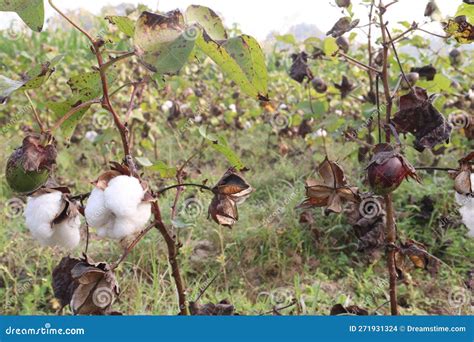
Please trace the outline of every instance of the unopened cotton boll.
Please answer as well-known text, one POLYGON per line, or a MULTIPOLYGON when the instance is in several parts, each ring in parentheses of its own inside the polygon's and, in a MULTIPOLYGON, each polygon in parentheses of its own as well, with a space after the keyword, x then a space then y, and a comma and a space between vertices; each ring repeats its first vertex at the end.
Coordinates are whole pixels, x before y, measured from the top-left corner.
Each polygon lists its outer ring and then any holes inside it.
POLYGON ((137 178, 123 175, 112 178, 104 192, 105 206, 112 211, 115 216, 132 216, 136 213, 138 205, 140 204, 144 196, 145 192, 137 178))

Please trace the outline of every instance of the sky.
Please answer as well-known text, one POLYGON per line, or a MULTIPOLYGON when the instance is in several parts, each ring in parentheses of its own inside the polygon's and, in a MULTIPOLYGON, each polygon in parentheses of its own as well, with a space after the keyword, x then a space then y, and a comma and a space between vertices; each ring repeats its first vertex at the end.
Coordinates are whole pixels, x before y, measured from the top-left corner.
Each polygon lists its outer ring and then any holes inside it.
MULTIPOLYGON (((184 9, 191 4, 197 4, 207 6, 213 9, 223 18, 226 25, 230 26, 234 23, 238 23, 243 32, 253 36, 260 40, 265 39, 270 32, 277 31, 283 34, 292 26, 301 23, 314 24, 324 32, 327 32, 341 15, 341 10, 334 5, 334 0, 142 0, 138 1, 128 0, 56 0, 55 4, 62 9, 76 9, 80 7, 97 14, 104 5, 117 5, 125 2, 134 4, 143 3, 154 9, 165 11, 177 8, 184 9)), ((420 23, 426 20, 423 15, 427 0, 399 0, 388 12, 386 18, 391 24, 401 21, 416 21, 420 23)), ((462 0, 436 0, 438 6, 444 16, 453 15, 458 5, 462 3, 462 0)), ((0 29, 8 27, 9 23, 17 18, 16 14, 0 12, 0 29)), ((361 19, 363 25, 366 12, 365 7, 359 5, 354 7, 355 16, 361 19)), ((423 27, 439 33, 443 32, 438 23, 425 26, 423 27)), ((54 14, 53 10, 45 0, 47 17, 54 14)), ((357 0, 353 0, 354 5, 360 2, 357 0)))

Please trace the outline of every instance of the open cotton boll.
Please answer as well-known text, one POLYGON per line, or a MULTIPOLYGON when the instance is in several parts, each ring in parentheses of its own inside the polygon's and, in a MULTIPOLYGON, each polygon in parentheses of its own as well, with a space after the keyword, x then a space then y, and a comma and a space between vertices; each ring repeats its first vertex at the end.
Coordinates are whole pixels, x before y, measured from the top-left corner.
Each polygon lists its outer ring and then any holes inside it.
POLYGON ((62 205, 62 193, 58 191, 53 192, 34 197, 28 197, 26 207, 24 213, 27 228, 29 229, 34 238, 38 239, 44 244, 53 235, 53 231, 51 227, 51 223, 60 212, 62 205))
POLYGON ((105 206, 113 212, 117 216, 125 216, 129 217, 134 215, 137 210, 138 205, 140 204, 144 196, 145 192, 137 178, 123 175, 114 178, 109 182, 107 187, 104 192, 105 206))
POLYGON ((120 216, 116 217, 113 226, 110 228, 102 231, 101 233, 113 239, 121 239, 125 237, 133 234, 140 231, 144 228, 146 224, 149 220, 151 215, 151 203, 142 203, 138 205, 137 209, 133 215, 127 216, 120 216))
POLYGON ((456 202, 462 207, 459 209, 460 215, 461 213, 463 223, 468 227, 469 231, 468 235, 474 238, 474 197, 467 195, 463 195, 456 192, 455 195, 456 202))
POLYGON ((78 246, 80 239, 80 226, 81 224, 79 215, 69 219, 66 219, 60 223, 53 225, 53 234, 49 240, 47 244, 53 246, 59 246, 67 250, 71 250, 78 246))
POLYGON ((90 227, 97 228, 101 228, 105 226, 113 219, 113 215, 109 209, 105 207, 104 191, 98 188, 94 188, 91 193, 88 199, 85 209, 85 217, 87 222, 90 227))

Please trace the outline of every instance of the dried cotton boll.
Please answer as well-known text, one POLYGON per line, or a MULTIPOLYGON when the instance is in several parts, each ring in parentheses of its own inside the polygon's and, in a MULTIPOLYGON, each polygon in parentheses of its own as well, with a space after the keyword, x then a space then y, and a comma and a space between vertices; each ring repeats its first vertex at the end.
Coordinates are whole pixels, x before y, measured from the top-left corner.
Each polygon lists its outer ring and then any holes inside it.
POLYGON ((136 213, 138 205, 140 204, 144 197, 145 191, 137 178, 128 176, 121 175, 114 178, 109 182, 107 187, 104 192, 105 206, 117 216, 126 216, 131 217, 136 213))

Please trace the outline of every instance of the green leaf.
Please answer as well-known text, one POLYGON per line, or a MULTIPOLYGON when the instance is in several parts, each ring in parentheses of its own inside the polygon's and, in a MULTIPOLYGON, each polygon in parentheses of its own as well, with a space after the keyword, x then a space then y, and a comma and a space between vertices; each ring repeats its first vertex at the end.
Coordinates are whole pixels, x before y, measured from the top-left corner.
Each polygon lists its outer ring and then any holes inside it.
POLYGON ((454 17, 462 16, 462 15, 466 16, 466 20, 472 25, 474 25, 474 5, 465 3, 462 3, 458 8, 456 14, 455 13, 454 17))
POLYGON ((129 37, 133 37, 134 36, 135 26, 135 22, 131 19, 125 16, 107 16, 104 18, 114 25, 117 26, 118 30, 122 32, 129 37))
POLYGON ((44 7, 43 0, 0 0, 0 11, 7 11, 16 12, 19 16, 30 29, 37 32, 41 32, 44 24, 44 7))
POLYGON ((217 64, 229 78, 237 84, 241 88, 243 92, 252 97, 261 100, 267 100, 267 73, 264 56, 262 51, 256 40, 248 36, 244 36, 236 37, 224 42, 215 42, 204 30, 203 34, 198 37, 196 41, 197 46, 217 64))
MULTIPOLYGON (((291 45, 296 45, 297 43, 296 38, 291 34, 287 34, 283 35, 275 35, 275 39, 279 42, 280 42, 291 45)), ((306 41, 305 42, 306 44, 306 41)))
MULTIPOLYGON (((91 106, 80 109, 63 122, 61 126, 61 132, 63 137, 68 141, 70 140, 77 126, 80 122, 89 108, 91 106)), ((56 120, 63 116, 67 113, 73 108, 82 103, 81 101, 76 98, 72 98, 61 102, 48 102, 45 104, 48 108, 54 112, 56 120)))
POLYGON ((326 56, 330 57, 338 50, 338 46, 336 42, 336 39, 332 37, 327 37, 323 42, 323 50, 326 56))
POLYGON ((164 178, 172 178, 176 176, 177 168, 168 166, 165 162, 160 161, 149 167, 148 168, 149 170, 159 172, 161 177, 164 178))
MULTIPOLYGON (((91 100, 98 97, 102 95, 102 85, 99 71, 93 71, 91 72, 87 72, 76 75, 70 78, 67 83, 70 87, 75 97, 80 100, 85 101, 91 100)), ((106 75, 108 83, 110 84, 114 82, 117 76, 115 68, 109 68, 106 75)))
POLYGON ((217 40, 223 40, 227 39, 227 33, 219 16, 211 9, 207 7, 196 5, 190 5, 186 10, 185 14, 185 18, 186 24, 191 25, 197 24, 206 31, 206 32, 212 39, 217 40))
POLYGON ((145 11, 141 14, 136 24, 134 36, 134 43, 137 55, 142 63, 150 70, 159 74, 164 74, 173 75, 178 73, 187 61, 194 47, 196 38, 199 34, 199 29, 194 26, 186 28, 184 23, 184 19, 180 11, 176 10, 163 15, 156 14, 145 11))
POLYGON ((212 134, 208 134, 205 127, 201 126, 199 129, 199 133, 206 139, 211 147, 215 150, 223 155, 228 161, 232 166, 239 170, 245 169, 245 166, 237 155, 229 146, 226 140, 223 136, 216 136, 212 134))
POLYGON ((34 89, 38 88, 46 82, 55 70, 54 65, 61 59, 57 57, 50 62, 46 62, 40 65, 35 66, 35 67, 28 71, 21 81, 13 80, 4 76, 0 75, 0 103, 2 103, 15 91, 20 89, 25 90, 34 89))

